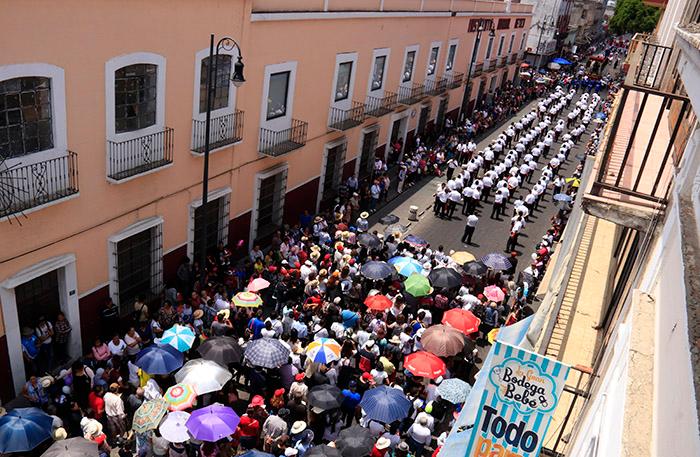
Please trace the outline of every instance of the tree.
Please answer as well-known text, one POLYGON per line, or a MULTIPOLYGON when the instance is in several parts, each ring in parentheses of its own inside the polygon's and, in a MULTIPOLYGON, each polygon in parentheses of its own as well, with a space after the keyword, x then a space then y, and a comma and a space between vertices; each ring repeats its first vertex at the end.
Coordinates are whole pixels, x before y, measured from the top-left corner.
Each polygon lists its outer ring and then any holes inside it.
POLYGON ((660 9, 653 7, 644 5, 641 0, 618 0, 616 6, 614 14, 609 22, 609 29, 613 32, 617 34, 644 32, 649 32, 653 31, 660 16, 660 9))

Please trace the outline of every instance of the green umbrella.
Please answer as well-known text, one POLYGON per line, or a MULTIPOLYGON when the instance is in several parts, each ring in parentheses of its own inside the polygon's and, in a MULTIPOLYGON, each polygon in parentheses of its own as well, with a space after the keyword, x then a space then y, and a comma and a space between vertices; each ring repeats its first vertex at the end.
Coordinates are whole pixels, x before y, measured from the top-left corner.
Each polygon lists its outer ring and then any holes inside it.
POLYGON ((425 296, 431 294, 433 290, 427 278, 421 274, 417 273, 413 273, 408 277, 404 283, 405 290, 407 292, 415 297, 420 297, 425 296))

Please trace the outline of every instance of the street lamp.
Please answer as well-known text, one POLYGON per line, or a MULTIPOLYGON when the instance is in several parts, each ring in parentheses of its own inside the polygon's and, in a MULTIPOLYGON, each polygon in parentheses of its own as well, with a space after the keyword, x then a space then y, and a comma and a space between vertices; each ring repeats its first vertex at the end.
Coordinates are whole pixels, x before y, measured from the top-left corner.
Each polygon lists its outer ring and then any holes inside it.
MULTIPOLYGON (((220 50, 231 51, 235 48, 238 49, 238 56, 237 61, 234 65, 233 73, 230 78, 231 83, 238 88, 246 81, 243 74, 244 67, 241 49, 238 43, 228 36, 222 38, 215 44, 215 36, 211 33, 210 40, 210 46, 209 59, 207 68, 206 99, 205 137, 202 191, 202 199, 201 208, 204 213, 208 200, 209 157, 210 151, 210 131, 212 104, 212 95, 216 90, 216 78, 212 79, 212 75, 216 75, 220 50)), ((206 268, 207 224, 206 220, 202 220, 202 232, 200 259, 200 269, 206 268)))
MULTIPOLYGON (((466 112, 469 101, 471 89, 471 80, 472 67, 475 61, 479 46, 482 34, 485 30, 488 21, 484 19, 478 19, 477 33, 470 61, 468 65, 466 83, 460 113, 460 121, 463 122, 466 117, 466 112)), ((489 37, 495 37, 495 31, 491 22, 491 27, 489 31, 489 37)))

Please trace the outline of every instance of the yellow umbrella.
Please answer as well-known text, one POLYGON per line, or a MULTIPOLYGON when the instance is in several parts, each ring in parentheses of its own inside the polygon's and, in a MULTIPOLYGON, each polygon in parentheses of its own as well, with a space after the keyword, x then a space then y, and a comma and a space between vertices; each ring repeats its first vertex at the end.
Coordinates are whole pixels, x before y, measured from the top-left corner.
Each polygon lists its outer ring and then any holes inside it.
POLYGON ((492 330, 487 334, 487 339, 490 344, 495 344, 500 328, 496 328, 492 330))
POLYGON ((571 183, 571 186, 575 188, 579 187, 581 182, 579 178, 578 178, 573 177, 565 179, 566 183, 571 183))
POLYGON ((458 251, 451 254, 451 258, 457 263, 461 265, 468 262, 475 261, 476 259, 474 255, 466 251, 458 251))

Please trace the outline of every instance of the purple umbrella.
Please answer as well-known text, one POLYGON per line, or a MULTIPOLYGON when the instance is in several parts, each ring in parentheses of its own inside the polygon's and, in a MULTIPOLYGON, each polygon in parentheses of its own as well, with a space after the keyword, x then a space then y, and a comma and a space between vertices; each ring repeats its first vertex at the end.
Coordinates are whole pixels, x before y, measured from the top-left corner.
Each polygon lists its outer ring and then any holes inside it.
POLYGON ((414 235, 408 235, 404 240, 404 241, 412 246, 420 249, 421 248, 425 247, 429 244, 426 240, 414 235))
POLYGON ((199 440, 211 442, 215 442, 234 433, 240 421, 239 417, 232 408, 224 406, 220 404, 215 404, 207 407, 195 410, 185 424, 193 437, 199 440))

